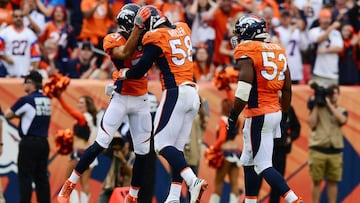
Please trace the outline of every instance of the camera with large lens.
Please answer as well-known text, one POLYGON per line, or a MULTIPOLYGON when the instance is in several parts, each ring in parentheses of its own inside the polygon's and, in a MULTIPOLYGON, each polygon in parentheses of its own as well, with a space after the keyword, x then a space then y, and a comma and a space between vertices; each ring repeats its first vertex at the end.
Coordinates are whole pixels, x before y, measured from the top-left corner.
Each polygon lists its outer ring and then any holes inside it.
POLYGON ((317 84, 315 81, 313 84, 312 82, 310 86, 315 92, 315 97, 314 102, 319 106, 325 106, 326 104, 326 97, 329 96, 333 95, 333 89, 331 88, 326 88, 317 84))

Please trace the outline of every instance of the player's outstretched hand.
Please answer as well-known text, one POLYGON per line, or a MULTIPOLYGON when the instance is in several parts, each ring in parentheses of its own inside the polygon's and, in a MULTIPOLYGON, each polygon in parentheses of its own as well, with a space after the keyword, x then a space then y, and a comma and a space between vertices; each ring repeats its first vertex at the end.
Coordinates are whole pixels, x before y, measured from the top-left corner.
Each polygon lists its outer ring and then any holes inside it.
POLYGON ((141 8, 140 8, 137 13, 135 17, 134 22, 135 26, 136 26, 141 29, 145 27, 145 23, 148 18, 149 18, 151 14, 151 10, 149 8, 145 7, 141 8))

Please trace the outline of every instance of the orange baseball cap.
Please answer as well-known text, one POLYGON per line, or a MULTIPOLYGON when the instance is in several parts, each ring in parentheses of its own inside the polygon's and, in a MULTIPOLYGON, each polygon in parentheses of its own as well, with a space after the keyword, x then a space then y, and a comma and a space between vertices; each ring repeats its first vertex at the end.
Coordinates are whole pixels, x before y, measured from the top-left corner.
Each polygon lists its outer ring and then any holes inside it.
POLYGON ((320 12, 319 15, 319 19, 322 18, 326 17, 330 17, 331 19, 332 15, 332 11, 331 10, 327 8, 323 8, 320 12))

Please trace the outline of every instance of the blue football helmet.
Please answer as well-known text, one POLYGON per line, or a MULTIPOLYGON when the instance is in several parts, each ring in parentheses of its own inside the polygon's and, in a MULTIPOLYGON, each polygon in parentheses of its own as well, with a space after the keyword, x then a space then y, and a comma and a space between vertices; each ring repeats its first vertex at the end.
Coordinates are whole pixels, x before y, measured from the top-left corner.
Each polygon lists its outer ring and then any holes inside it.
POLYGON ((150 5, 143 6, 148 8, 149 10, 150 8, 151 13, 150 17, 145 21, 145 30, 149 31, 157 28, 161 25, 168 22, 167 18, 163 15, 161 11, 159 10, 154 6, 150 5))
POLYGON ((237 38, 238 41, 246 40, 263 39, 267 38, 268 35, 266 21, 261 17, 257 15, 253 14, 246 14, 238 19, 235 25, 234 33, 237 38))
POLYGON ((134 26, 134 19, 137 13, 140 8, 140 6, 136 4, 132 3, 128 3, 122 7, 116 18, 116 21, 119 26, 120 30, 124 32, 129 33, 131 32, 134 26))

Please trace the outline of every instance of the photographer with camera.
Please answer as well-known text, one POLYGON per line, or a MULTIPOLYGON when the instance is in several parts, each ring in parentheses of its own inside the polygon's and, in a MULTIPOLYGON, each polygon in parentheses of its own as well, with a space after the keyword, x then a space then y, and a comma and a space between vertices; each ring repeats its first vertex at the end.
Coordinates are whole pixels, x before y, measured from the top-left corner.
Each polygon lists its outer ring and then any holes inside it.
POLYGON ((309 162, 310 174, 313 182, 312 195, 312 203, 320 203, 321 187, 321 183, 323 179, 326 179, 327 185, 327 193, 328 203, 336 203, 338 190, 337 182, 341 181, 343 166, 342 150, 344 146, 341 128, 347 122, 348 114, 344 108, 338 106, 337 103, 340 92, 339 86, 335 85, 332 85, 328 87, 323 87, 315 85, 311 85, 315 91, 315 95, 310 97, 308 104, 308 108, 310 109, 310 114, 308 118, 308 123, 311 129, 310 139, 309 144, 310 148, 309 153, 309 162))

